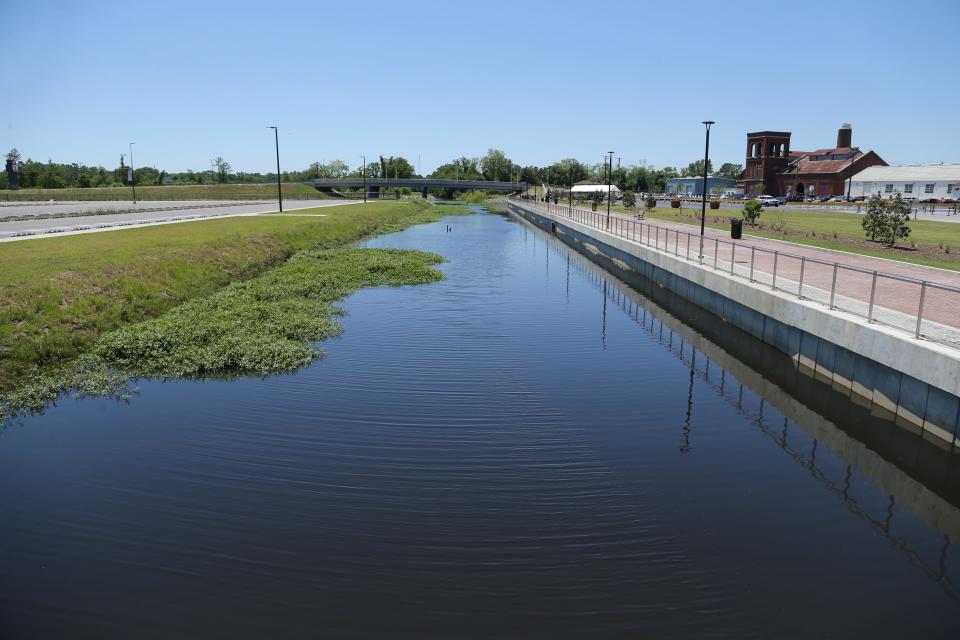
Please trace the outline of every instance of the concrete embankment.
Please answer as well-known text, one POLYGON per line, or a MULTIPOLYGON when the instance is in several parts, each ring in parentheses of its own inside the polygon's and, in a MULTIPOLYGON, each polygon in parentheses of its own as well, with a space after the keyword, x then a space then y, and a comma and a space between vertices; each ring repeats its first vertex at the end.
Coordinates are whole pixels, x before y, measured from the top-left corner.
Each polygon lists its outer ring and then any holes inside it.
POLYGON ((898 424, 948 448, 960 445, 957 432, 960 425, 960 350, 923 340, 916 340, 901 332, 764 287, 756 283, 730 277, 706 266, 513 201, 507 210, 548 231, 624 280, 642 277, 714 314, 722 321, 740 329, 789 356, 801 372, 830 382, 834 387, 849 392, 851 401, 868 405, 874 413, 895 419, 898 424))

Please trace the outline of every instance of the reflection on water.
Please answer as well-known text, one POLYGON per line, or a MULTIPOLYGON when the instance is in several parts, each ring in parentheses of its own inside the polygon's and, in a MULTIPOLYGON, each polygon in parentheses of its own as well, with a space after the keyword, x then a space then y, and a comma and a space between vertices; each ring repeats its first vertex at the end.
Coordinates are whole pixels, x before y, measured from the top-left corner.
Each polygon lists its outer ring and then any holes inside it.
MULTIPOLYGON (((674 329, 664 325, 663 319, 668 313, 638 296, 632 299, 626 288, 613 290, 609 295, 610 300, 659 342, 665 349, 690 368, 690 377, 686 418, 682 432, 680 452, 690 452, 690 430, 695 377, 704 383, 703 387, 716 393, 822 485, 829 493, 842 501, 851 513, 889 541, 891 548, 899 552, 943 589, 944 593, 954 601, 960 602, 960 592, 947 573, 947 559, 951 544, 950 535, 942 533, 942 545, 934 565, 911 547, 908 538, 892 534, 897 500, 893 494, 887 494, 888 502, 879 514, 871 515, 850 492, 855 468, 848 462, 843 471, 843 480, 839 481, 817 466, 817 450, 819 443, 815 436, 811 441, 802 431, 798 446, 810 448, 798 449, 790 442, 791 426, 794 431, 799 426, 776 412, 773 425, 764 413, 768 401, 748 387, 745 404, 745 386, 721 367, 718 381, 710 378, 710 358, 706 356, 702 369, 697 366, 697 349, 687 345, 681 336, 678 345, 674 345, 674 329), (661 318, 647 312, 647 307, 656 309, 661 318)), ((901 470, 892 465, 885 471, 896 479, 908 500, 907 508, 921 513, 932 508, 955 516, 958 496, 954 464, 947 467, 955 480, 938 486, 946 492, 944 498, 929 496, 924 500, 909 501, 926 488, 913 481, 901 470)), ((608 295, 608 277, 584 268, 589 280, 604 293, 604 314, 608 295)), ((952 518, 944 525, 957 537, 956 520, 952 518)), ((818 427, 838 428, 818 415, 818 427)), ((830 407, 829 402, 836 399, 821 397, 823 407, 830 407)), ((883 421, 873 420, 875 428, 879 428, 883 421)), ((929 453, 937 455, 935 448, 928 445, 929 453)), ((916 445, 923 446, 923 440, 917 440, 916 445)))
POLYGON ((799 373, 789 360, 656 287, 611 278, 551 236, 500 216, 486 214, 450 219, 372 240, 370 246, 415 247, 446 255, 446 281, 426 286, 362 290, 345 302, 344 335, 326 344, 327 357, 295 375, 213 382, 147 382, 130 406, 97 399, 65 404, 0 436, 0 510, 4 515, 0 565, 0 637, 439 637, 809 636, 951 637, 959 628, 958 563, 951 541, 960 536, 960 482, 953 456, 852 404, 832 388, 799 373))

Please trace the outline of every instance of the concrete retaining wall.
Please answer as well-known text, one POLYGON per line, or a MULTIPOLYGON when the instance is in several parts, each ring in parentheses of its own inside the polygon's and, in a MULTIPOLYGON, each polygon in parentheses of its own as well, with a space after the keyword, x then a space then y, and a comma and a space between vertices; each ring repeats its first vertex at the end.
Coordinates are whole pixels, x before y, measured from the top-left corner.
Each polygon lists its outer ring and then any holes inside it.
POLYGON ((697 264, 575 222, 511 202, 507 210, 556 236, 609 271, 626 280, 638 274, 788 355, 801 372, 831 383, 834 388, 850 393, 851 400, 870 407, 872 412, 894 419, 897 423, 949 448, 960 445, 960 357, 947 347, 911 338, 895 331, 752 283, 732 277, 697 264))

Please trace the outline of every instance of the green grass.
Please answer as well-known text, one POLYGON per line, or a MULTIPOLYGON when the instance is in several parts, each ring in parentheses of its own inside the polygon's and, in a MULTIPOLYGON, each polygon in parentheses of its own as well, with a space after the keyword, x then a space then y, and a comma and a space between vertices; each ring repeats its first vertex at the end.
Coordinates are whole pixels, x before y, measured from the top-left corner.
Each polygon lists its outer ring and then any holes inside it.
POLYGON ((292 370, 307 365, 318 353, 311 342, 339 334, 341 327, 331 318, 341 311, 331 304, 361 287, 428 283, 442 278, 442 274, 431 267, 444 260, 435 254, 405 250, 342 248, 330 250, 309 250, 297 253, 284 264, 250 281, 231 284, 211 296, 187 302, 156 319, 121 328, 102 337, 91 351, 92 355, 111 368, 136 376, 187 377, 230 374, 267 374, 292 370))
POLYGON ((0 244, 0 394, 27 382, 60 370, 82 354, 89 352, 102 335, 128 325, 157 318, 181 304, 212 294, 234 282, 249 280, 286 261, 298 251, 337 248, 370 234, 388 232, 462 211, 454 207, 431 207, 421 200, 325 208, 326 217, 241 217, 0 244))
MULTIPOLYGON (((277 189, 275 184, 227 184, 221 185, 137 186, 137 199, 147 201, 178 200, 271 200, 276 199, 277 189)), ((7 190, 0 191, 0 202, 9 201, 47 201, 51 199, 59 201, 120 201, 132 199, 132 190, 128 187, 97 187, 95 188, 33 189, 7 190)), ((281 185, 284 199, 326 199, 328 196, 307 185, 299 183, 289 183, 281 185)))
MULTIPOLYGON (((764 228, 744 226, 744 234, 813 246, 890 259, 953 270, 960 270, 960 263, 952 258, 960 254, 960 223, 919 220, 910 222, 911 235, 898 243, 902 245, 912 242, 919 246, 932 248, 934 254, 942 253, 943 258, 939 259, 936 255, 912 255, 899 250, 889 249, 879 244, 867 247, 847 241, 853 239, 861 243, 866 239, 860 223, 862 215, 834 211, 824 212, 770 208, 764 208, 758 221, 764 228), (789 232, 800 232, 811 235, 783 235, 770 228, 771 222, 782 219, 789 232), (951 254, 943 253, 942 247, 950 247, 951 254)), ((699 224, 700 206, 690 207, 686 203, 682 210, 685 215, 694 215, 696 219, 682 217, 679 210, 668 207, 657 207, 646 215, 650 218, 694 225, 699 224)), ((712 210, 708 208, 706 214, 706 227, 729 230, 729 218, 740 217, 739 209, 726 209, 712 210)), ((629 214, 622 206, 616 205, 610 210, 629 214)), ((597 212, 605 212, 607 208, 603 204, 597 212)))

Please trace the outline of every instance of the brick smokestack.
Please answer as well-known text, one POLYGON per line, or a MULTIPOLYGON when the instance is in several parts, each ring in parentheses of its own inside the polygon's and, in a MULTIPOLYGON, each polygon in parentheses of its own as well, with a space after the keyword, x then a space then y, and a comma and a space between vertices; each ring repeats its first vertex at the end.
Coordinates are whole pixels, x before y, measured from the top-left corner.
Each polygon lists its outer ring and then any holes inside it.
POLYGON ((852 127, 848 124, 844 124, 838 131, 836 148, 847 148, 852 147, 852 127))

